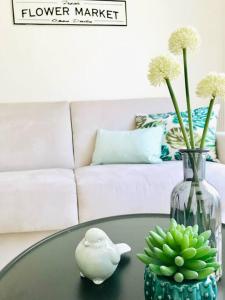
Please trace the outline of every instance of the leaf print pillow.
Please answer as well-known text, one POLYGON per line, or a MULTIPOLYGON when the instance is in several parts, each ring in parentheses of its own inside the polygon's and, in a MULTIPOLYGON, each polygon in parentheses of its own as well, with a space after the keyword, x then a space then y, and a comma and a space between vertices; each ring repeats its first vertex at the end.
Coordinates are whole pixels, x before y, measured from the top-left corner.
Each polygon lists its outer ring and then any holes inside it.
MULTIPOLYGON (((164 125, 164 135, 162 147, 161 152, 161 159, 165 161, 176 160, 181 160, 182 158, 179 149, 186 148, 176 113, 174 112, 170 112, 166 113, 160 114, 156 114, 136 115, 136 128, 146 128, 160 126, 164 125)), ((209 123, 209 127, 206 139, 205 146, 209 151, 207 158, 207 160, 212 161, 217 161, 216 148, 216 134, 217 122, 219 111, 219 104, 215 104, 213 110, 209 123)), ((208 107, 200 107, 192 110, 193 125, 195 142, 196 148, 200 146, 201 139, 208 111, 208 107)), ((187 131, 189 137, 188 120, 188 114, 186 111, 181 113, 182 118, 187 131)))

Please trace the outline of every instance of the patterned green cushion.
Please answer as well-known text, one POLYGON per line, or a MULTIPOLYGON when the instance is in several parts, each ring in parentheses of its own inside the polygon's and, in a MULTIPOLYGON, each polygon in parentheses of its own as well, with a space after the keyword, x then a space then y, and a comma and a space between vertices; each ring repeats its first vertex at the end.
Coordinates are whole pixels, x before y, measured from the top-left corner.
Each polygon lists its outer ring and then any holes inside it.
MULTIPOLYGON (((164 125, 164 139, 162 147, 161 159, 165 161, 172 160, 181 160, 181 155, 178 149, 186 148, 180 128, 177 116, 175 112, 168 112, 170 113, 156 114, 136 115, 136 128, 146 128, 164 125)), ((217 122, 219 110, 219 105, 217 104, 213 107, 213 111, 210 120, 208 133, 206 139, 205 148, 209 149, 207 160, 216 161, 217 156, 216 153, 216 132, 217 122)), ((208 110, 208 107, 202 107, 193 110, 193 119, 194 135, 196 147, 199 147, 203 131, 208 110)), ((188 134, 188 116, 187 112, 181 112, 181 115, 188 134)))

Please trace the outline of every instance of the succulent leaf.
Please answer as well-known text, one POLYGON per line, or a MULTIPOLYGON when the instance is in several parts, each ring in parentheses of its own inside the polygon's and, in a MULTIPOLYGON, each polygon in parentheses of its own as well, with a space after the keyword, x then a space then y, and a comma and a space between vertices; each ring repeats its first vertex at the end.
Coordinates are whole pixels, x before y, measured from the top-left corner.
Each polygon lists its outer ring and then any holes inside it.
POLYGON ((152 264, 151 258, 145 254, 140 254, 142 253, 138 254, 137 255, 137 256, 144 264, 149 265, 151 262, 152 264))
POLYGON ((180 267, 184 265, 184 258, 180 256, 177 256, 175 259, 175 264, 180 267))
POLYGON ((198 239, 196 246, 196 248, 202 247, 204 244, 205 240, 203 236, 199 236, 198 239))
POLYGON ((209 257, 205 259, 205 262, 210 263, 217 261, 216 260, 216 258, 214 257, 209 257))
POLYGON ((163 275, 160 269, 160 266, 155 264, 149 264, 149 266, 150 270, 156 274, 157 275, 163 275))
POLYGON ((198 259, 205 256, 209 253, 210 247, 208 246, 204 246, 199 248, 196 250, 195 260, 196 259, 198 259))
POLYGON ((198 234, 199 226, 196 224, 195 224, 192 229, 193 233, 197 235, 198 234))
POLYGON ((166 244, 164 244, 163 247, 163 251, 165 255, 171 258, 174 258, 177 254, 171 247, 166 244))
POLYGON ((189 247, 189 236, 186 232, 183 236, 183 239, 181 244, 181 248, 184 250, 189 247))
POLYGON ((155 228, 157 233, 164 239, 166 238, 166 234, 164 230, 159 226, 157 225, 155 228))
POLYGON ((170 224, 169 231, 172 229, 177 227, 177 223, 175 219, 172 218, 170 221, 170 224))
POLYGON ((187 232, 188 236, 192 235, 192 230, 191 226, 187 226, 189 227, 186 227, 185 232, 186 234, 187 232))
POLYGON ((198 277, 198 273, 195 271, 183 268, 179 270, 181 271, 180 272, 184 275, 184 279, 191 280, 197 279, 198 277))
POLYGON ((154 257, 154 254, 152 250, 146 247, 144 249, 145 254, 150 257, 154 257))
POLYGON ((184 279, 184 275, 181 273, 176 273, 174 277, 174 280, 179 283, 181 283, 184 279))
POLYGON ((166 240, 169 245, 174 249, 176 248, 176 244, 174 239, 171 233, 172 232, 167 232, 166 240))
POLYGON ((148 236, 147 238, 146 236, 145 240, 149 248, 153 251, 154 249, 154 247, 151 242, 148 236))
POLYGON ((198 279, 201 280, 205 278, 209 275, 215 271, 216 270, 212 267, 207 267, 209 268, 206 268, 198 272, 198 279))
POLYGON ((179 230, 175 229, 174 229, 172 234, 173 234, 174 239, 177 244, 180 245, 182 244, 183 239, 183 235, 179 230))
POLYGON ((162 246, 164 244, 164 240, 160 235, 153 231, 150 231, 150 234, 156 245, 162 246))
POLYGON ((154 246, 152 247, 156 247, 160 246, 156 240, 151 236, 153 235, 149 235, 148 240, 149 238, 150 243, 154 246))
POLYGON ((183 258, 186 259, 190 259, 196 256, 196 254, 197 250, 194 248, 186 248, 188 249, 184 249, 181 254, 182 254, 183 258))
POLYGON ((209 267, 213 267, 215 270, 219 268, 220 266, 221 265, 217 262, 210 262, 212 263, 207 263, 206 266, 209 267))
POLYGON ((173 261, 165 255, 162 250, 156 247, 154 249, 154 253, 156 257, 157 258, 163 262, 163 263, 167 263, 167 264, 173 261))
POLYGON ((211 230, 208 230, 204 232, 199 235, 199 236, 204 238, 205 241, 209 239, 211 235, 211 230))
POLYGON ((204 261, 200 260, 187 260, 185 263, 185 267, 187 267, 189 269, 199 271, 197 270, 201 270, 201 269, 206 267, 207 266, 209 265, 204 261))
POLYGON ((160 270, 163 275, 166 276, 173 276, 175 273, 177 269, 176 267, 172 266, 166 267, 168 266, 160 266, 160 270))
POLYGON ((194 237, 194 239, 193 237, 190 243, 190 247, 195 247, 198 241, 198 239, 194 237))
POLYGON ((147 245, 144 249, 144 254, 137 254, 137 256, 144 264, 149 265, 150 270, 157 275, 162 276, 171 277, 178 283, 184 280, 202 280, 217 270, 221 266, 216 260, 217 249, 209 246, 209 239, 211 234, 211 230, 198 234, 199 229, 198 225, 185 227, 183 224, 179 224, 172 218, 169 228, 166 231, 159 226, 155 226, 155 230, 151 230, 145 240, 147 245))

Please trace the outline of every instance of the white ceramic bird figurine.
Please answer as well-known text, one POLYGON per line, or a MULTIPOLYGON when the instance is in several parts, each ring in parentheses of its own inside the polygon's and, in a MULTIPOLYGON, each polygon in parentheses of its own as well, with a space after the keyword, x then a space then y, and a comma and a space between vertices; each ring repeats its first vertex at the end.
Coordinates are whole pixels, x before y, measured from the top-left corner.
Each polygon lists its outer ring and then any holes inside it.
POLYGON ((75 251, 75 255, 76 261, 80 271, 80 275, 83 277, 86 277, 93 281, 96 284, 100 284, 112 275, 116 269, 120 261, 121 255, 125 253, 130 251, 131 249, 127 244, 123 243, 118 244, 114 244, 103 230, 96 228, 91 228, 86 232, 85 236, 78 245, 75 251))

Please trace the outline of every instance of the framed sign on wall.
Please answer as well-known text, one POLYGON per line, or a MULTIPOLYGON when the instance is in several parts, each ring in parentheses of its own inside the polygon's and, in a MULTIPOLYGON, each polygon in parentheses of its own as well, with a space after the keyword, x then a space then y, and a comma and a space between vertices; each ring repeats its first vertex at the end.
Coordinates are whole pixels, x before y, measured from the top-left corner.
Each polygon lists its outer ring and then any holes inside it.
POLYGON ((121 26, 127 26, 126 1, 79 0, 78 1, 72 0, 12 0, 14 20, 14 24, 55 25, 88 25, 121 26))

